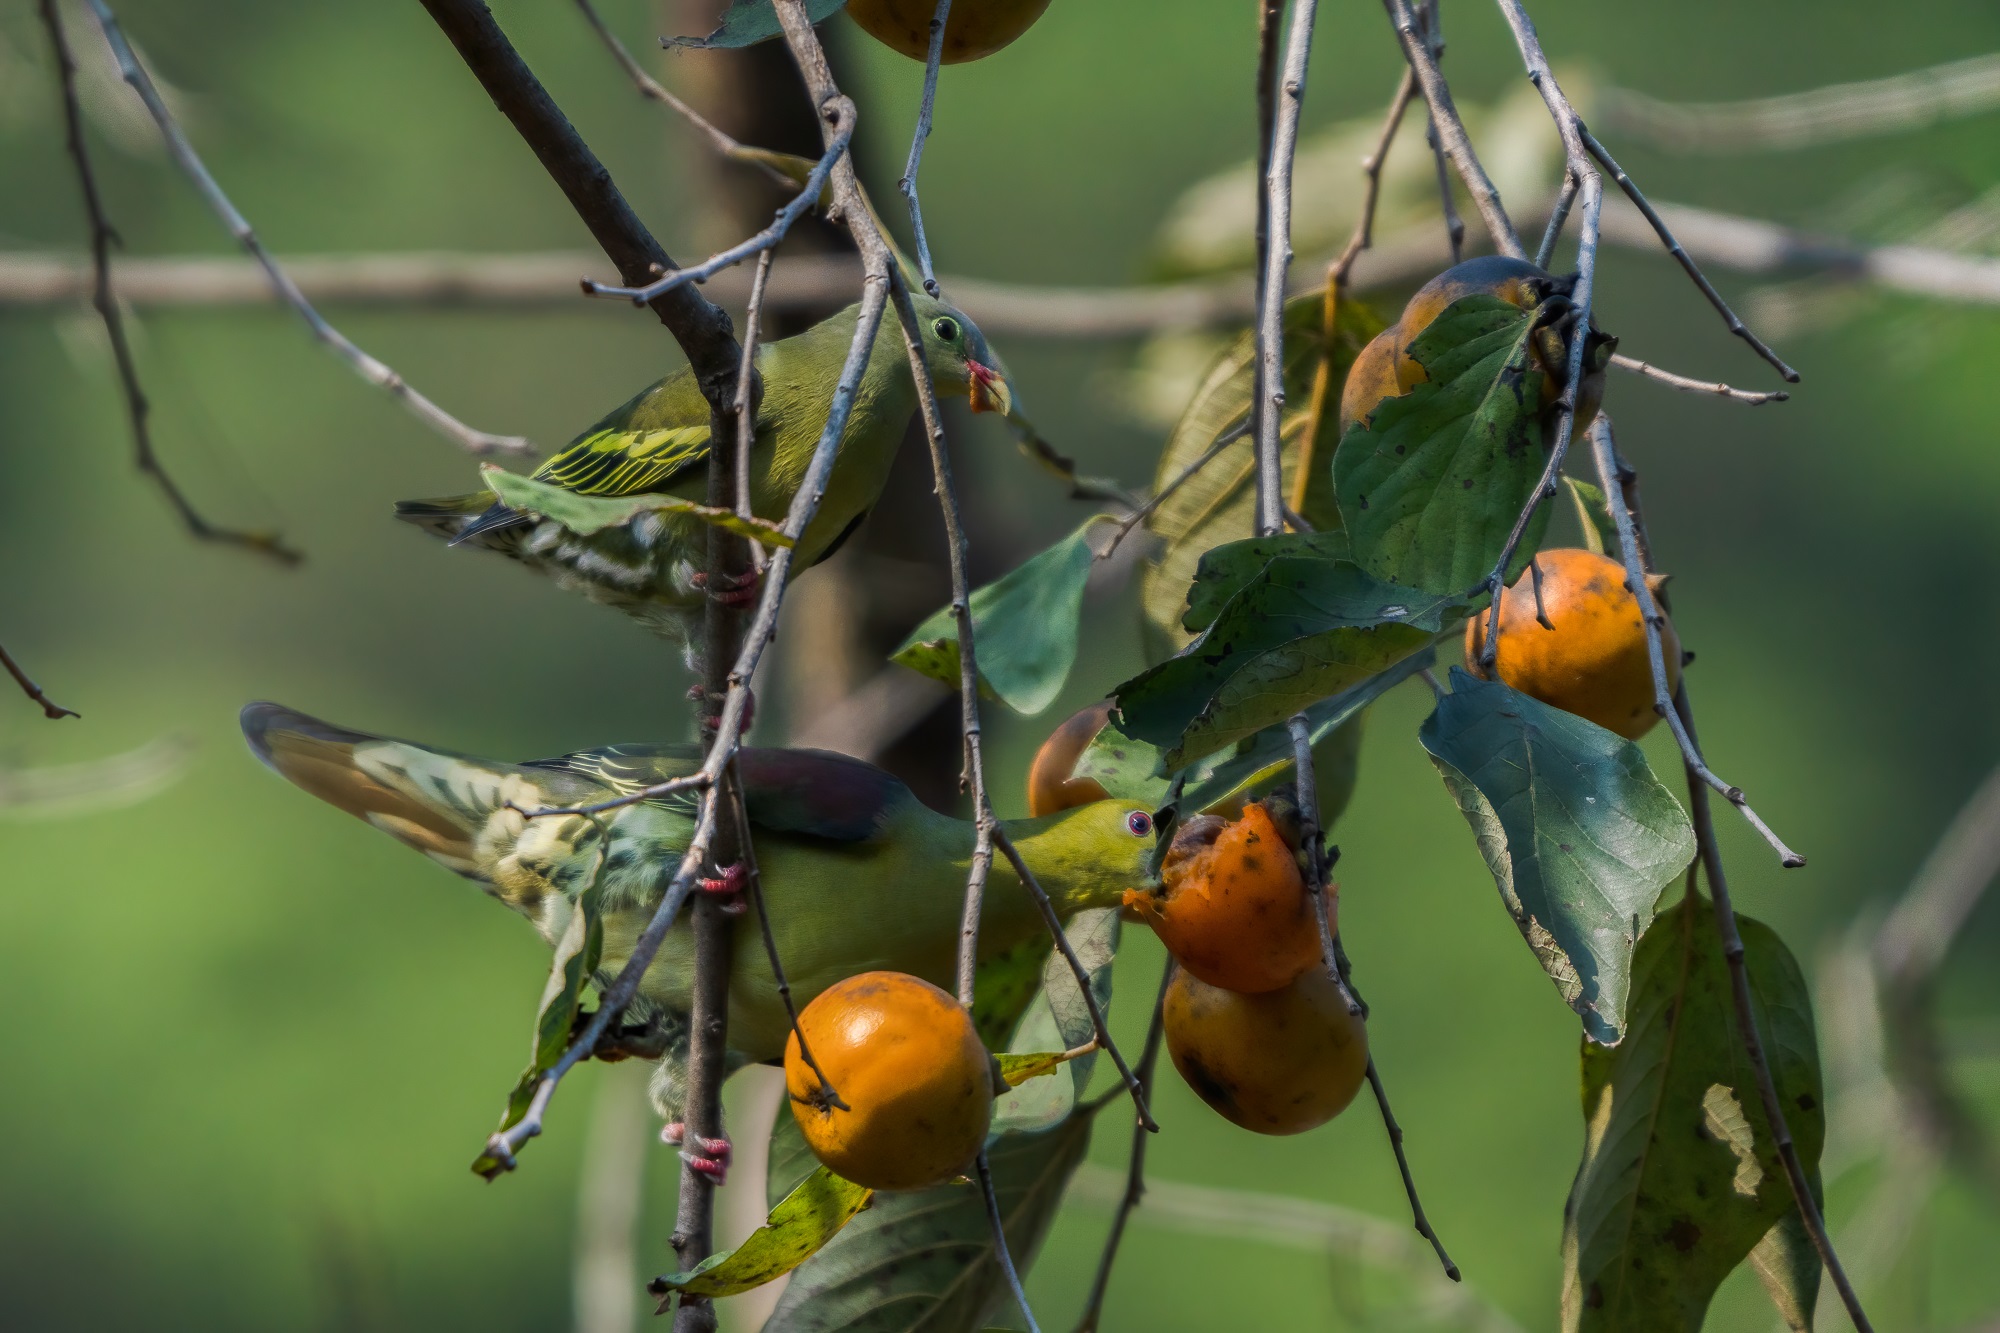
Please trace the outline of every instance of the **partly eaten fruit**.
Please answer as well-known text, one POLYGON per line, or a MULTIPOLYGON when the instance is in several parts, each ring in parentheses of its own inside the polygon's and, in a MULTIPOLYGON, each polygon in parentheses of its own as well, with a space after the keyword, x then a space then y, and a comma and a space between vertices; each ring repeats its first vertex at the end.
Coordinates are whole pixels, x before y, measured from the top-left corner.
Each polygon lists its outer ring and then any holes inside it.
MULTIPOLYGON (((1321 960, 1322 942, 1295 852, 1274 822, 1271 805, 1288 812, 1282 801, 1249 804, 1234 822, 1208 814, 1189 820, 1178 829, 1163 862, 1159 890, 1127 890, 1124 900, 1155 932, 1185 970, 1212 985, 1247 993, 1272 991, 1285 986, 1321 960)), ((1326 907, 1331 917, 1336 905, 1329 890, 1326 907)))
POLYGON ((803 1058, 797 1031, 787 1041, 784 1068, 791 1109, 809 1147, 822 1164, 854 1183, 882 1190, 920 1190, 955 1178, 970 1165, 988 1133, 996 1090, 993 1060, 980 1041, 968 1012, 940 988, 903 972, 873 971, 844 980, 824 991, 799 1014, 799 1027, 818 1065, 847 1109, 832 1104, 819 1078, 803 1058))
POLYGON ((1190 1087, 1217 1112, 1242 1128, 1270 1135, 1297 1134, 1325 1123, 1350 1105, 1365 1076, 1369 1058, 1365 1021, 1352 1013, 1325 969, 1314 966, 1281 990, 1247 995, 1210 985, 1180 969, 1169 985, 1163 1001, 1163 1032, 1172 1062, 1190 1087))
MULTIPOLYGON (((1358 355, 1342 388, 1340 421, 1342 433, 1372 415, 1382 401, 1403 395, 1428 378, 1424 368, 1407 350, 1431 323, 1453 303, 1471 295, 1489 295, 1528 311, 1555 297, 1567 298, 1574 286, 1575 276, 1557 278, 1526 260, 1490 255, 1455 265, 1423 286, 1410 299, 1397 323, 1383 330, 1358 355)), ((1567 374, 1569 348, 1559 320, 1534 331, 1533 359, 1543 373, 1539 396, 1544 419, 1552 428, 1557 401, 1567 374)), ((1578 390, 1575 437, 1587 429, 1601 404, 1606 370, 1616 341, 1592 327, 1585 349, 1584 378, 1578 390)))
MULTIPOLYGON (((1540 574, 1539 600, 1549 626, 1538 622, 1535 569, 1526 570, 1502 593, 1495 664, 1500 680, 1514 689, 1636 741, 1659 720, 1642 610, 1619 561, 1582 549, 1557 549, 1540 552, 1533 561, 1540 574)), ((1467 669, 1485 679, 1481 658, 1490 612, 1481 610, 1469 619, 1464 637, 1467 669)), ((1678 686, 1681 647, 1670 620, 1662 622, 1661 637, 1669 694, 1678 686)), ((1664 579, 1656 574, 1648 580, 1656 591, 1664 579)))
MULTIPOLYGON (((1051 0, 954 0, 946 22, 940 62, 947 65, 980 59, 1012 43, 1040 18, 1051 0)), ((928 62, 932 23, 937 7, 935 0, 850 0, 845 8, 859 26, 889 47, 916 60, 928 62)))

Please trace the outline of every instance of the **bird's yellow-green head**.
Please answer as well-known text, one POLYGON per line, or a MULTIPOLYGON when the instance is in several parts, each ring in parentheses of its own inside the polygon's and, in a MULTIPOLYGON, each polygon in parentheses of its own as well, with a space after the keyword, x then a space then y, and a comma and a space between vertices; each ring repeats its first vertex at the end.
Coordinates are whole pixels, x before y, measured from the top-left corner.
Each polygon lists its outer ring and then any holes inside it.
POLYGON ((924 340, 925 355, 937 390, 944 395, 967 394, 972 412, 1009 412, 1014 396, 1004 367, 978 328, 962 311, 921 291, 913 291, 912 300, 924 340))
POLYGON ((1019 821, 1007 821, 1008 830, 1031 867, 1064 913, 1090 908, 1121 905, 1126 891, 1147 888, 1158 882, 1150 867, 1156 839, 1153 811, 1144 804, 1110 798, 1019 821))

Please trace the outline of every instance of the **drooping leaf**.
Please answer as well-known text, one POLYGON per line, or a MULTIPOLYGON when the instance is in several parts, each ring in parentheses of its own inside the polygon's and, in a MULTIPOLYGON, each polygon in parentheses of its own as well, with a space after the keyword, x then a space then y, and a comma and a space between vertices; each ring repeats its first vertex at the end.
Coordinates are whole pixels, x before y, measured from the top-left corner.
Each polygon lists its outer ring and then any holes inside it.
MULTIPOLYGON (((541 1002, 530 1064, 509 1094, 498 1131, 510 1130, 524 1118, 540 1082, 566 1051, 580 1018, 584 992, 601 960, 603 937, 599 884, 604 845, 601 839, 591 881, 583 890, 557 947, 541 1002)), ((507 1169, 507 1164, 490 1152, 482 1152, 471 1166, 474 1172, 492 1181, 507 1169)))
MULTIPOLYGON (((1354 789, 1362 713, 1382 694, 1435 662, 1435 653, 1427 647, 1353 687, 1306 709, 1319 797, 1321 829, 1330 829, 1345 809, 1354 789)), ((1294 751, 1289 728, 1275 725, 1240 743, 1232 756, 1207 768, 1185 788, 1180 805, 1191 813, 1237 806, 1293 779, 1294 751)))
MULTIPOLYGON (((670 48, 738 48, 755 44, 780 35, 782 27, 770 0, 734 0, 722 16, 718 27, 705 37, 674 37, 664 43, 670 48)), ((806 0, 806 13, 813 23, 819 23, 843 7, 847 0, 806 0)))
MULTIPOLYGON (((1807 1233, 1802 1214, 1795 1203, 1752 1249, 1749 1260, 1788 1329, 1796 1333, 1812 1333, 1823 1270, 1822 1262, 1807 1233)), ((1823 1208, 1823 1193, 1820 1173, 1816 1166, 1808 1171, 1812 1197, 1823 1208)))
POLYGON ((480 467, 485 484, 509 507, 553 520, 576 534, 586 536, 606 528, 626 524, 643 512, 666 512, 686 516, 769 546, 789 547, 795 544, 775 525, 665 494, 647 493, 611 498, 590 496, 513 473, 489 463, 480 467))
POLYGON ((1068 1051, 1021 1053, 1008 1052, 997 1057, 1005 1084, 1008 1088, 1018 1087, 1028 1080, 1052 1074, 1065 1063, 1092 1052, 1095 1047, 1087 1045, 1068 1051))
MULTIPOLYGON (((1095 560, 1088 531, 1103 516, 1094 516, 1068 536, 996 581, 972 592, 970 599, 981 687, 1018 712, 1032 716, 1046 709, 1059 694, 1076 657, 1082 599, 1095 560)), ((891 659, 956 688, 961 670, 955 617, 948 606, 930 616, 914 630, 891 659)))
MULTIPOLYGON (((765 1327, 766 1333, 957 1333, 997 1321, 1008 1295, 995 1255, 983 1194, 977 1183, 953 1183, 918 1192, 876 1194, 872 1205, 795 1272, 765 1327)), ((988 1154, 1011 1256, 1021 1272, 1028 1271, 1052 1223, 1066 1185, 1088 1148, 1091 1115, 1073 1114, 1045 1133, 1007 1133, 989 1141, 988 1154)))
POLYGON ((1603 491, 1593 484, 1571 477, 1563 477, 1564 482, 1580 527, 1585 548, 1598 555, 1618 550, 1619 540, 1615 523, 1609 511, 1603 491))
POLYGON ((1270 561, 1251 583, 1239 589, 1193 646, 1116 688, 1125 731, 1166 749, 1163 766, 1173 772, 1360 683, 1430 645, 1463 603, 1457 597, 1428 595, 1378 580, 1352 563, 1285 555, 1270 561))
MULTIPOLYGON (((1413 341, 1408 353, 1425 367, 1429 378, 1401 397, 1387 399, 1343 437, 1334 456, 1333 477, 1340 510, 1358 563, 1381 578, 1439 594, 1471 589, 1491 571, 1513 524, 1538 483, 1547 458, 1539 420, 1541 375, 1531 368, 1531 339, 1537 314, 1487 295, 1464 297, 1447 308, 1413 341)), ((1548 505, 1541 505, 1517 551, 1510 577, 1532 557, 1547 521, 1548 505)))
POLYGON ((1581 718, 1454 667, 1451 691, 1422 726, 1419 737, 1470 825, 1507 908, 1543 967, 1593 1039, 1615 1043, 1623 1030, 1632 952, 1652 915, 1659 892, 1692 861, 1695 837, 1682 807, 1653 774, 1637 745, 1581 718))
POLYGON ((821 1166, 795 1187, 772 1210, 766 1222, 735 1249, 711 1255, 692 1270, 659 1279, 662 1287, 692 1296, 719 1297, 740 1294, 789 1273, 822 1248, 869 1204, 874 1191, 852 1183, 821 1166))
MULTIPOLYGON (((1616 1047, 1583 1042, 1583 1091, 1587 1141, 1565 1219, 1564 1328, 1570 1333, 1698 1333, 1717 1285, 1796 1206, 1737 1027, 1729 973, 1709 902, 1697 895, 1659 916, 1645 934, 1633 962, 1629 1030, 1616 1047)), ((1796 963, 1775 932, 1748 918, 1738 917, 1753 1001, 1788 1125, 1804 1162, 1816 1166, 1824 1137, 1823 1096, 1808 990, 1796 963)))
MULTIPOLYGON (((1198 562, 1212 547, 1254 536, 1254 446, 1247 436, 1224 447, 1216 457, 1163 500, 1146 522, 1146 529, 1163 542, 1163 551, 1147 568, 1141 585, 1147 653, 1155 661, 1170 655, 1190 640, 1181 622, 1198 562)), ((1354 357, 1383 324, 1369 306, 1351 298, 1340 303, 1337 330, 1330 345, 1325 337, 1323 297, 1315 293, 1287 301, 1284 328, 1284 384, 1287 408, 1281 421, 1283 470, 1288 495, 1295 485, 1316 374, 1323 354, 1330 351, 1328 401, 1310 452, 1303 516, 1323 533, 1341 527, 1328 464, 1339 438, 1337 405, 1340 390, 1354 357)), ((1255 338, 1246 330, 1209 366, 1175 425, 1160 458, 1153 485, 1156 493, 1177 479, 1223 436, 1246 420, 1254 390, 1255 338)))
MULTIPOLYGON (((1075 1049, 1094 1038, 1095 1032, 1083 994, 1068 963, 1059 952, 1052 952, 1044 965, 1042 990, 1025 1014, 1008 1048, 1012 1053, 1075 1049)), ((996 1134, 1018 1131, 1038 1132, 1057 1124, 1070 1114, 1088 1085, 1097 1058, 1093 1052, 1070 1061, 1056 1078, 1038 1079, 1008 1090, 996 1101, 993 1129, 996 1134)), ((1066 926, 1065 935, 1091 979, 1092 991, 1102 1009, 1110 1004, 1112 967, 1120 933, 1119 909, 1107 908, 1078 913, 1066 926)))

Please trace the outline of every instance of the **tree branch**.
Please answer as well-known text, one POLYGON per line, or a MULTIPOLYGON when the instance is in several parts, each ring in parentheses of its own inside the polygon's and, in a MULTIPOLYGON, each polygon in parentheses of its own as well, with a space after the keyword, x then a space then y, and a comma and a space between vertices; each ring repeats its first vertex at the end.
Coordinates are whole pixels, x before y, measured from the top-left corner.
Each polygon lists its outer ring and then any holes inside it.
POLYGON ((904 171, 897 184, 908 205, 922 284, 933 298, 940 294, 924 225, 917 187, 917 179, 924 147, 932 131, 937 83, 941 64, 944 35, 952 0, 939 0, 931 23, 925 78, 918 117, 904 171))
POLYGON ((64 717, 80 717, 79 713, 55 703, 34 680, 30 678, 7 651, 4 644, 0 644, 0 665, 4 667, 28 698, 42 708, 47 719, 58 720, 64 717))

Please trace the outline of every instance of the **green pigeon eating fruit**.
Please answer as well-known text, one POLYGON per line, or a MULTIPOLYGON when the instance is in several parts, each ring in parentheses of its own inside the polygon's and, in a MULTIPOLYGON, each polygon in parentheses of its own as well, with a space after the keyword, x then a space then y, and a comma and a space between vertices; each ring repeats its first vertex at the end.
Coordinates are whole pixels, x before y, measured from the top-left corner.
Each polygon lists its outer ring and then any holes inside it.
MULTIPOLYGON (((457 496, 399 502, 397 516, 451 542, 493 549, 553 577, 558 584, 626 613, 684 643, 692 663, 702 617, 707 526, 698 518, 669 511, 649 511, 584 536, 549 518, 511 509, 485 490, 457 496)), ((691 371, 685 367, 665 377, 601 419, 537 469, 532 478, 588 496, 612 499, 652 493, 700 502, 706 499, 711 414, 691 371)), ((750 462, 752 510, 757 517, 781 523, 810 467, 857 324, 860 306, 851 306, 803 333, 758 347, 756 364, 763 386, 750 462)), ((794 569, 803 570, 832 554, 860 523, 878 498, 918 400, 900 325, 892 309, 882 318, 820 506, 798 543, 794 569)), ((912 296, 935 389, 941 396, 968 395, 973 411, 1007 411, 1014 400, 1003 369, 974 324, 958 310, 917 290, 912 296)), ((754 600, 754 583, 714 590, 714 595, 739 604, 754 600)))

